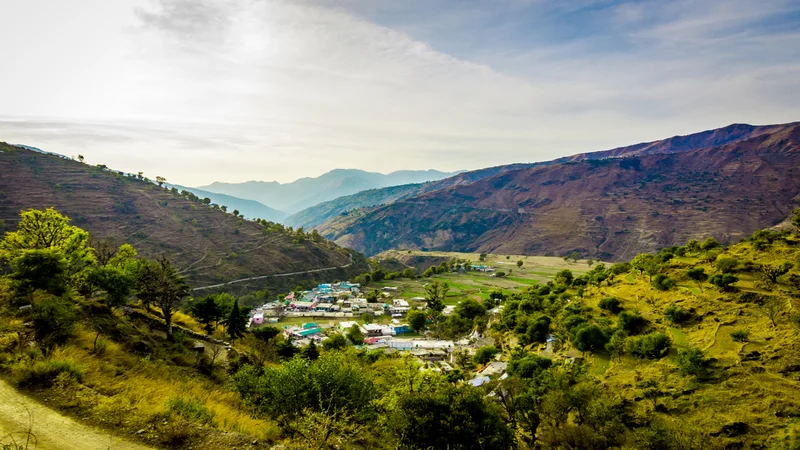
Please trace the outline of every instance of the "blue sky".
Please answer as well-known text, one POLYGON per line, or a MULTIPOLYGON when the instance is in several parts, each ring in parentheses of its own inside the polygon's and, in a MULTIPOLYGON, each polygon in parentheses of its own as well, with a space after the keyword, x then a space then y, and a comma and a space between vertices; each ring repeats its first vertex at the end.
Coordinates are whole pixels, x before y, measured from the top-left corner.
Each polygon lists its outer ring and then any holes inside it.
POLYGON ((30 0, 0 3, 0 16, 14 18, 0 30, 0 57, 15 64, 0 87, 0 140, 32 145, 125 170, 163 176, 173 182, 196 186, 216 181, 272 180, 287 181, 341 167, 387 172, 403 169, 470 169, 507 163, 536 161, 720 127, 735 122, 761 124, 800 121, 800 1, 698 0, 694 1, 488 0, 74 0, 30 0))

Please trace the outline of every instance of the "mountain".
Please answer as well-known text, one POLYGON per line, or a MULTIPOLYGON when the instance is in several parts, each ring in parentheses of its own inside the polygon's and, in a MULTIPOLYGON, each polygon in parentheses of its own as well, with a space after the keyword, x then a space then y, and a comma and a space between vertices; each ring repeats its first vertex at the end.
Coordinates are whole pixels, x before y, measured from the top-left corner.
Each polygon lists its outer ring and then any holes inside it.
POLYGON ((391 248, 415 248, 439 250, 551 255, 563 255, 574 250, 588 256, 616 260, 630 258, 636 254, 710 235, 729 243, 757 229, 771 226, 784 219, 800 200, 800 123, 764 127, 737 125, 699 134, 568 158, 531 167, 506 171, 472 182, 459 183, 362 212, 356 220, 322 231, 341 245, 350 246, 372 255, 391 248))
MULTIPOLYGON (((270 224, 266 227, 258 223, 244 220, 184 197, 154 184, 101 166, 90 166, 59 155, 47 154, 0 142, 0 232, 12 230, 17 224, 19 211, 29 208, 43 209, 52 206, 72 219, 72 223, 89 231, 93 239, 109 239, 117 245, 130 242, 145 257, 152 258, 167 255, 195 287, 227 282, 243 278, 333 267, 348 266, 343 269, 326 271, 313 275, 321 280, 340 279, 365 271, 365 267, 356 254, 356 264, 349 266, 352 253, 327 242, 314 243, 310 239, 298 244, 296 237, 278 225, 270 224)), ((234 287, 295 287, 300 279, 312 277, 299 275, 293 281, 290 277, 256 281, 234 287)))
POLYGON ((733 124, 726 127, 683 136, 677 136, 663 140, 643 143, 602 151, 573 155, 550 161, 531 163, 521 163, 494 167, 461 173, 455 176, 432 182, 369 190, 315 205, 288 217, 284 222, 288 225, 319 229, 323 234, 332 235, 345 226, 363 215, 366 211, 352 211, 357 209, 370 208, 451 186, 471 183, 506 171, 592 159, 600 159, 664 153, 675 153, 736 142, 775 130, 780 125, 756 126, 745 124, 733 124))
POLYGON ((237 210, 248 219, 263 219, 274 222, 281 222, 287 215, 283 212, 272 208, 254 200, 244 199, 224 194, 217 193, 200 189, 176 185, 166 185, 169 187, 174 187, 179 190, 185 190, 193 193, 201 198, 209 198, 211 202, 226 207, 229 212, 237 210))
POLYGON ((206 186, 201 186, 197 189, 229 195, 245 199, 255 200, 291 214, 322 202, 370 189, 436 180, 452 176, 455 173, 446 173, 434 170, 418 171, 400 171, 384 174, 352 169, 336 169, 315 178, 302 178, 290 183, 251 181, 240 183, 230 183, 216 182, 206 186))

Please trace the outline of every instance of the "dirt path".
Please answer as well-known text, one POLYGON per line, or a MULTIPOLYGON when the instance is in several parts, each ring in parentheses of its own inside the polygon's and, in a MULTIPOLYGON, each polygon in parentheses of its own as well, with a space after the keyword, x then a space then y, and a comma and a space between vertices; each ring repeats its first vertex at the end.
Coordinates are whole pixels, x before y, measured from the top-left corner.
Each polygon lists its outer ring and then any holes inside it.
POLYGON ((148 447, 127 441, 113 436, 108 432, 84 425, 53 410, 21 394, 4 381, 0 379, 0 446, 14 442, 24 448, 29 422, 29 414, 32 420, 32 437, 27 448, 39 450, 66 450, 70 449, 103 450, 111 449, 122 450, 152 450, 148 447))

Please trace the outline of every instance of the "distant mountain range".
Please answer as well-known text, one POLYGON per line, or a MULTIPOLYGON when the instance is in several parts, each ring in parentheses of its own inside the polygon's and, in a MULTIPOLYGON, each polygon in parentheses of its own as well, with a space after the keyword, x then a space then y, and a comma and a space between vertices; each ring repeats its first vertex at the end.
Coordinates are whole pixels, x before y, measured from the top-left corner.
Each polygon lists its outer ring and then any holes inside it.
POLYGON ((416 171, 405 170, 384 174, 354 169, 336 169, 315 178, 302 178, 290 183, 255 181, 236 183, 215 182, 206 186, 201 186, 197 189, 256 201, 275 209, 291 214, 317 204, 344 196, 371 189, 443 179, 458 173, 447 173, 434 170, 416 171))
MULTIPOLYGON (((736 240, 759 228, 769 227, 784 219, 800 200, 800 123, 765 126, 736 124, 720 129, 604 151, 571 156, 543 163, 519 164, 463 173, 454 177, 414 187, 398 187, 350 196, 349 206, 357 206, 357 199, 380 199, 387 204, 340 212, 316 229, 336 242, 372 254, 393 248, 409 248, 527 254, 562 255, 572 251, 606 259, 626 259, 638 253, 709 236, 726 241, 736 240)), ((337 199, 338 205, 348 206, 346 199, 337 199)))
POLYGON ((186 190, 193 193, 201 198, 209 198, 211 202, 222 206, 226 206, 229 213, 237 210, 247 218, 252 219, 259 218, 274 222, 282 222, 286 215, 286 213, 272 208, 257 201, 232 196, 190 187, 168 184, 169 187, 174 187, 179 190, 186 190))

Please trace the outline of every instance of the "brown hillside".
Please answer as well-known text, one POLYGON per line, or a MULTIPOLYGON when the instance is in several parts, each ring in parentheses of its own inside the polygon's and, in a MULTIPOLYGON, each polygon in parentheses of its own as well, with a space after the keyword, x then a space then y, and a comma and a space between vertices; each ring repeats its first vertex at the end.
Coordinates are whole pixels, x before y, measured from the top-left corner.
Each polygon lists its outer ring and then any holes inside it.
POLYGON ((392 248, 416 248, 438 250, 558 255, 577 250, 588 256, 617 260, 628 259, 637 254, 711 235, 722 241, 735 241, 757 229, 771 226, 784 219, 800 200, 800 123, 781 126, 735 143, 685 152, 620 158, 595 159, 510 171, 466 185, 455 186, 405 200, 374 210, 333 236, 337 242, 373 254, 392 248))
MULTIPOLYGON (((0 143, 0 232, 11 230, 16 226, 19 212, 24 209, 54 207, 71 218, 73 224, 85 229, 96 239, 109 238, 118 245, 126 242, 135 246, 144 257, 153 258, 163 255, 171 259, 194 286, 204 286, 249 277, 347 265, 350 260, 347 250, 325 243, 319 244, 308 241, 293 245, 293 238, 283 232, 265 232, 261 224, 240 220, 232 215, 192 202, 154 184, 50 154, 44 154, 0 143)), ((281 278, 234 285, 239 289, 278 285, 292 282, 293 289, 298 279, 281 278)), ((317 273, 312 277, 339 278, 363 271, 364 266, 317 273)))

